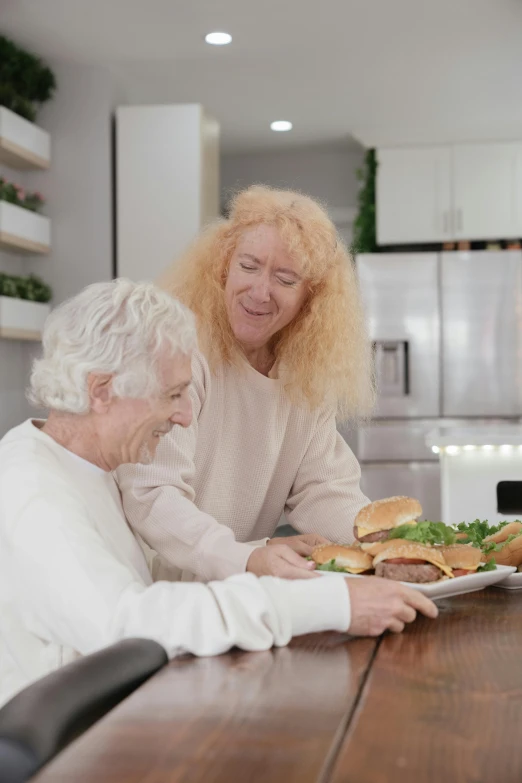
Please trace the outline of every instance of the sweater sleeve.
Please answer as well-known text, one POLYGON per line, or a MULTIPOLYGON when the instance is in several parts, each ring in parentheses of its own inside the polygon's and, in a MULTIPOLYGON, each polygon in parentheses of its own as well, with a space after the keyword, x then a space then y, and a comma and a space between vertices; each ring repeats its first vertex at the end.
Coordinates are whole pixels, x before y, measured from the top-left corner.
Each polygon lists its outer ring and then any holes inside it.
POLYGON ((319 416, 317 425, 297 472, 285 509, 286 516, 290 524, 301 533, 316 532, 335 542, 350 542, 354 541, 353 526, 355 516, 362 507, 370 502, 362 492, 359 485, 361 472, 359 464, 353 453, 337 430, 334 410, 325 408, 319 416))
POLYGON ((193 361, 193 383, 191 389, 193 412, 193 423, 186 429, 179 428, 163 438, 157 448, 154 462, 149 465, 123 465, 116 471, 115 476, 121 492, 124 510, 129 523, 139 536, 171 566, 192 572, 201 582, 225 578, 234 574, 245 572, 248 560, 254 548, 263 542, 249 544, 237 542, 231 529, 219 523, 210 515, 198 509, 194 501, 193 479, 195 471, 194 459, 198 432, 198 418, 205 402, 206 386, 210 382, 208 366, 201 354, 195 354, 193 361))
POLYGON ((158 582, 147 586, 113 553, 90 521, 78 494, 51 475, 33 491, 24 494, 23 482, 6 472, 0 486, 0 544, 9 554, 9 572, 15 584, 16 604, 22 621, 27 629, 42 639, 86 654, 123 638, 137 636, 156 639, 171 657, 184 653, 206 656, 222 653, 235 645, 245 650, 265 650, 274 645, 286 645, 293 635, 325 630, 347 630, 350 620, 349 594, 344 580, 320 578, 291 583, 268 577, 258 579, 249 573, 211 584, 158 582))

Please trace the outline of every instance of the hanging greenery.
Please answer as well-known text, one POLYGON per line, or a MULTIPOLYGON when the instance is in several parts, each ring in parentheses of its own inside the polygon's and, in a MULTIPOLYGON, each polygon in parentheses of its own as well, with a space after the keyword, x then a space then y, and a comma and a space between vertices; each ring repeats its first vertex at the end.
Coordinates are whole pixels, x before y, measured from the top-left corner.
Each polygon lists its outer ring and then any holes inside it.
POLYGON ((0 296, 4 296, 9 297, 44 303, 49 302, 52 297, 52 289, 38 277, 34 275, 30 275, 26 277, 8 275, 0 272, 0 296))
POLYGON ((377 161, 376 152, 373 148, 365 153, 363 167, 357 171, 357 178, 361 183, 358 198, 358 214, 354 223, 354 233, 351 251, 354 256, 361 253, 369 253, 377 251, 376 230, 376 183, 377 161))
POLYGON ((26 51, 4 36, 0 36, 0 104, 31 121, 35 119, 38 106, 51 98, 56 87, 56 81, 53 73, 42 60, 26 51))

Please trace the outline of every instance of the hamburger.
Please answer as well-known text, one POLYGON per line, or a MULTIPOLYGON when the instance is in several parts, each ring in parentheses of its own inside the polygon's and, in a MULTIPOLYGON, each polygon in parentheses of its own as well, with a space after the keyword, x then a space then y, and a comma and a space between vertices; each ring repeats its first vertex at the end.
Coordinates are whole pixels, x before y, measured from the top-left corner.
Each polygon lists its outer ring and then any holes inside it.
POLYGON ((361 574, 370 571, 373 567, 373 560, 370 554, 357 547, 352 547, 344 545, 329 544, 316 548, 312 554, 312 558, 315 563, 318 570, 325 570, 341 572, 353 574, 361 574))
POLYGON ((440 547, 430 547, 413 542, 397 539, 382 549, 374 558, 373 562, 376 576, 399 581, 419 583, 427 583, 437 581, 445 576, 453 577, 452 569, 447 565, 440 547))
POLYGON ((482 559, 482 554, 481 550, 468 544, 454 544, 452 545, 439 547, 441 552, 447 565, 452 569, 454 577, 464 576, 475 573, 481 565, 482 559))
POLYGON ((519 567, 522 563, 522 522, 515 521, 503 526, 499 531, 492 535, 486 536, 483 540, 487 560, 495 559, 496 564, 519 567), (488 544, 494 543, 496 546, 492 551, 488 551, 488 544))
POLYGON ((385 540, 392 529, 405 524, 416 525, 418 517, 422 514, 422 508, 419 502, 415 499, 404 496, 398 496, 374 501, 361 509, 355 518, 354 527, 354 535, 360 542, 371 543, 385 540))

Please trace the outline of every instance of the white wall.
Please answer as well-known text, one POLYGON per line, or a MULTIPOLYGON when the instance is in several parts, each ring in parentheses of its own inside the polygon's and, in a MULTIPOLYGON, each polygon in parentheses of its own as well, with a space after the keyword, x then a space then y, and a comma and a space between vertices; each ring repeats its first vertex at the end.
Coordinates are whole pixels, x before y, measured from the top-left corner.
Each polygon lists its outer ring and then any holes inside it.
POLYGON ((353 146, 344 148, 339 145, 300 147, 292 150, 262 152, 246 154, 230 154, 222 156, 221 164, 222 202, 226 202, 231 193, 254 183, 261 183, 280 188, 297 189, 321 201, 327 206, 343 237, 349 243, 351 239, 351 226, 357 202, 358 183, 356 177, 356 171, 363 163, 364 149, 353 146))
POLYGON ((52 251, 48 259, 31 261, 32 271, 41 273, 54 289, 54 305, 73 295, 90 282, 112 279, 112 226, 111 133, 113 101, 111 81, 108 72, 101 68, 68 65, 52 65, 58 84, 56 97, 42 109, 37 121, 51 134, 52 160, 49 171, 32 174, 31 184, 48 198, 46 213, 52 218, 52 251))
POLYGON ((219 207, 218 146, 220 129, 216 122, 205 118, 202 106, 198 104, 177 104, 179 105, 123 106, 118 108, 116 113, 117 153, 117 275, 137 280, 158 278, 195 238, 206 220, 218 217, 219 207))
MULTIPOLYGON (((29 409, 23 391, 27 381, 27 370, 28 366, 27 351, 27 344, 20 341, 0 339, 0 437, 12 426, 27 417, 29 409)), ((25 256, 0 251, 0 272, 15 275, 25 275, 28 271, 28 263, 25 256)), ((0 175, 9 181, 24 187, 28 187, 29 174, 1 166, 0 175)))
MULTIPOLYGON (((52 251, 49 257, 33 257, 29 260, 0 254, 0 270, 18 275, 33 272, 44 278, 54 289, 53 305, 76 293, 87 284, 112 278, 111 142, 112 85, 108 73, 100 68, 52 64, 58 83, 56 97, 41 110, 37 122, 51 133, 52 163, 49 171, 20 173, 5 169, 4 173, 27 188, 40 190, 48 201, 43 212, 52 218, 52 251)), ((31 359, 38 351, 38 344, 0 340, 0 435, 30 415, 30 408, 24 398, 24 390, 27 385, 31 359)))

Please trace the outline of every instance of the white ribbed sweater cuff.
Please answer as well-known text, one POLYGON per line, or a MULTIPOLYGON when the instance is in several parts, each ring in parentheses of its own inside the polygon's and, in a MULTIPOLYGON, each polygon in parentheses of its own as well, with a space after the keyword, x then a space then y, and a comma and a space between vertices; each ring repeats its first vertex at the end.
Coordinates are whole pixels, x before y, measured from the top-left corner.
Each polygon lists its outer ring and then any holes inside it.
MULTIPOLYGON (((289 580, 277 579, 277 602, 282 601, 291 620, 292 636, 316 632, 331 631, 347 632, 351 621, 351 612, 349 592, 345 580, 340 577, 326 577, 318 576, 313 579, 295 580, 289 580)), ((274 579, 264 577, 260 580, 269 579, 274 579)))

